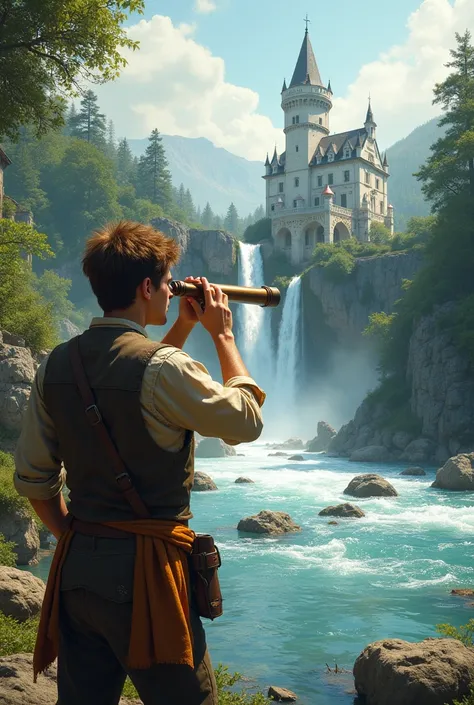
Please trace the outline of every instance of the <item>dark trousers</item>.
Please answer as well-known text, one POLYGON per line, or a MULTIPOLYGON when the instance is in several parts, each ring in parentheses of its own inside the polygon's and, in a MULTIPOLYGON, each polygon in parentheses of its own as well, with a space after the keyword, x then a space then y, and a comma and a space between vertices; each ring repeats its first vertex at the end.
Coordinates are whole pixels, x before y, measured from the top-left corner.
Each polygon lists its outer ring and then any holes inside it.
POLYGON ((160 664, 145 670, 128 669, 127 661, 132 612, 134 547, 134 539, 102 539, 75 535, 63 569, 61 600, 60 639, 58 659, 58 705, 118 705, 125 678, 129 675, 145 705, 217 705, 217 689, 206 643, 204 630, 195 610, 191 608, 191 620, 195 668, 176 664, 160 664))

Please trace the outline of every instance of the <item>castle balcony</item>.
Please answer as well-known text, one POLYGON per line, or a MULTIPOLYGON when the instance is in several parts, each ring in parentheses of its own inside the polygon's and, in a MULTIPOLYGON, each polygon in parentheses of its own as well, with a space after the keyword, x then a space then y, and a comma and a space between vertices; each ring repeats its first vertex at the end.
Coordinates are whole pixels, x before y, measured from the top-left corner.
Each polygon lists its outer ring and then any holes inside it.
POLYGON ((293 216, 301 214, 303 215, 315 213, 319 213, 324 211, 324 203, 319 206, 292 207, 290 208, 275 209, 275 210, 270 212, 270 217, 277 218, 283 216, 293 216))
POLYGON ((336 215, 338 215, 347 218, 352 218, 353 213, 353 209, 340 206, 339 205, 331 204, 330 209, 331 214, 336 215))

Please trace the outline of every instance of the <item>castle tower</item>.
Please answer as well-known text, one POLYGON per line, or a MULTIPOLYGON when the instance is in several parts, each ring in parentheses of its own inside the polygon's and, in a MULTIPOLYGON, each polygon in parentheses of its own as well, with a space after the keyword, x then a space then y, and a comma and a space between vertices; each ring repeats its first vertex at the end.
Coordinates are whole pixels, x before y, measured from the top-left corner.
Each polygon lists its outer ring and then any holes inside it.
POLYGON ((366 119, 364 125, 366 131, 369 139, 376 140, 376 131, 377 125, 375 122, 371 105, 371 100, 369 97, 369 102, 366 119))
POLYGON ((286 136, 286 167, 288 171, 307 169, 309 163, 321 138, 329 134, 329 113, 332 107, 332 91, 330 87, 326 88, 322 81, 309 36, 307 27, 290 84, 287 88, 285 81, 283 85, 281 106, 285 114, 284 132, 286 136))

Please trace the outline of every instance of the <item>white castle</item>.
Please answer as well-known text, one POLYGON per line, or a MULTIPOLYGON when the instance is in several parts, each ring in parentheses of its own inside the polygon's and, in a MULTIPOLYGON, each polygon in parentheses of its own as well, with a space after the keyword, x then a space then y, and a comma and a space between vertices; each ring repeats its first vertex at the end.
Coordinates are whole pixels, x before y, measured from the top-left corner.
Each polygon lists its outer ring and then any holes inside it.
POLYGON ((376 139, 376 126, 370 102, 363 127, 337 134, 330 134, 329 121, 333 93, 330 82, 327 87, 323 85, 307 29, 291 82, 288 86, 283 82, 281 106, 285 115, 286 150, 278 156, 276 146, 272 159, 266 159, 266 212, 272 223, 272 237, 278 249, 287 253, 293 263, 300 264, 309 260, 317 242, 334 243, 353 236, 362 241, 370 241, 370 226, 373 221, 382 223, 393 233, 393 207, 388 203, 387 186, 389 171, 387 158, 380 153, 376 139))

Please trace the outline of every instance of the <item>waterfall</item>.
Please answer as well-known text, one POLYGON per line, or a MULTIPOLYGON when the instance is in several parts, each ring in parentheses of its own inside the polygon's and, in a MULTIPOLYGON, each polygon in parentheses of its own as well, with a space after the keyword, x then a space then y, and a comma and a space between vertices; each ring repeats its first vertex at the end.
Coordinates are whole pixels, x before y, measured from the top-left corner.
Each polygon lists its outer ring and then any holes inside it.
MULTIPOLYGON (((237 309, 237 317, 239 336, 239 348, 243 359, 249 370, 250 374, 260 386, 266 389, 271 382, 274 368, 274 355, 271 332, 271 321, 272 309, 253 305, 240 305, 237 309)), ((263 260, 260 245, 255 245, 239 242, 239 256, 238 285, 243 286, 260 286, 264 284, 263 260)))
POLYGON ((274 385, 280 409, 284 411, 286 422, 289 426, 296 421, 297 405, 297 384, 301 361, 301 277, 295 276, 291 281, 286 294, 279 333, 275 383, 274 385))

